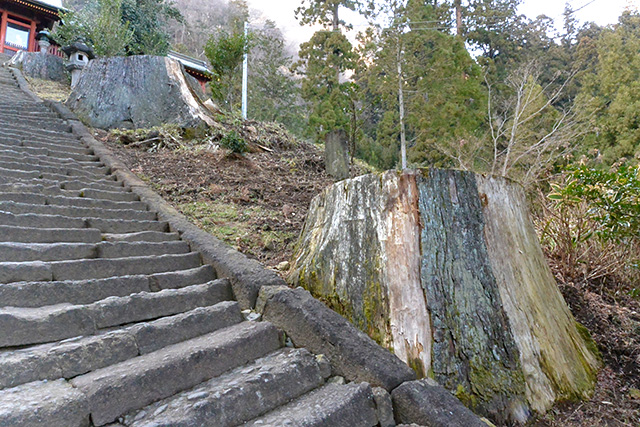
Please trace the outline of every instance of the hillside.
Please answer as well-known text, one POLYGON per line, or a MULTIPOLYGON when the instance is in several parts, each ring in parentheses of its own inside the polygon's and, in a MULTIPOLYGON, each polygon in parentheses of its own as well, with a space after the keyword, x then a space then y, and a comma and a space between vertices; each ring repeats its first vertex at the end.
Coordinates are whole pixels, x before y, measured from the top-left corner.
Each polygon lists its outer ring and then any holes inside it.
MULTIPOLYGON (((175 150, 149 147, 142 149, 134 141, 125 146, 120 142, 130 137, 98 131, 100 138, 137 174, 146 181, 161 195, 202 228, 244 253, 271 267, 288 260, 305 218, 306 211, 312 198, 333 181, 325 173, 322 152, 314 145, 293 139, 281 126, 247 122, 241 131, 260 139, 260 144, 250 144, 250 151, 241 155, 232 153, 225 149, 208 150, 205 146, 196 144, 175 150)), ((140 136, 143 141, 150 138, 140 136)))

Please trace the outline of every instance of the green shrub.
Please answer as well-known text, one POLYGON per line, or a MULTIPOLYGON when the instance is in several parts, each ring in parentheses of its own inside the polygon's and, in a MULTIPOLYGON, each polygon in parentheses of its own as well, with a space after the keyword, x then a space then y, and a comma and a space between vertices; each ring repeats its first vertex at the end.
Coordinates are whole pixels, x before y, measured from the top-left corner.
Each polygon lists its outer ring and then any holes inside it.
POLYGON ((225 135, 224 135, 220 141, 220 146, 228 149, 235 153, 241 154, 248 150, 248 145, 246 141, 234 131, 233 131, 225 135))
POLYGON ((640 168, 633 166, 622 166, 616 169, 608 170, 593 169, 586 166, 581 166, 568 172, 564 184, 553 184, 554 191, 547 197, 559 204, 576 203, 583 201, 589 204, 588 217, 594 221, 599 226, 593 232, 603 239, 619 242, 626 239, 637 239, 640 235, 640 168))
POLYGON ((551 184, 553 189, 542 204, 537 223, 542 243, 558 278, 563 281, 606 279, 629 291, 640 278, 638 263, 640 256, 640 168, 625 166, 610 170, 602 170, 581 166, 567 171, 551 184))

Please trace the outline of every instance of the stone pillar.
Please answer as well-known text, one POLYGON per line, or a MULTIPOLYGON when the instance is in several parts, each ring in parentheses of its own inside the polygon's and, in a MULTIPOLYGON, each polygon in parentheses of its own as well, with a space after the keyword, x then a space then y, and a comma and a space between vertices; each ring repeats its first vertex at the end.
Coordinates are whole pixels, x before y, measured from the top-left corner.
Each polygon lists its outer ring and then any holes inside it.
POLYGON ((340 129, 328 133, 325 139, 325 164, 327 173, 334 178, 338 180, 346 179, 350 177, 350 170, 348 146, 348 140, 345 131, 340 129))

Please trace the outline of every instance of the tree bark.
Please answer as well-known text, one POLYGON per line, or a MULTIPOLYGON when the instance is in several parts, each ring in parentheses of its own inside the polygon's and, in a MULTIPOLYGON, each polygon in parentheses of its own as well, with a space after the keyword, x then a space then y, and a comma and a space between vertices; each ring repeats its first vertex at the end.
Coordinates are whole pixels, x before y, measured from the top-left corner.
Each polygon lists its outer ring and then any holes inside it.
POLYGON ((462 7, 461 0, 455 0, 454 3, 455 7, 456 21, 456 34, 459 36, 463 36, 462 25, 462 7))
POLYGON ((145 128, 170 123, 185 127, 196 127, 202 125, 217 126, 188 83, 188 78, 181 65, 176 61, 165 57, 149 56, 132 56, 94 59, 84 68, 76 86, 66 103, 85 123, 91 126, 104 129, 117 128, 145 128))
POLYGON ((556 400, 588 397, 593 389, 599 360, 592 351, 592 342, 571 316, 546 263, 530 220, 522 188, 510 181, 457 171, 431 170, 399 174, 395 172, 360 177, 335 184, 313 201, 297 247, 291 283, 305 287, 378 341, 392 350, 423 376, 430 376, 452 391, 469 407, 499 423, 525 422, 532 410, 543 414, 556 400))

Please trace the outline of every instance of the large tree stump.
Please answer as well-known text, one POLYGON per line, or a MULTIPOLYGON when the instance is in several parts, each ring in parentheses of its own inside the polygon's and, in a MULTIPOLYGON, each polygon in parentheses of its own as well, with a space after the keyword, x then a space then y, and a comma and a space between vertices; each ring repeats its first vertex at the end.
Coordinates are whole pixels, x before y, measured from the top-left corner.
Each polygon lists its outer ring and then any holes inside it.
POLYGON ((168 123, 186 127, 197 127, 203 124, 215 126, 216 124, 198 98, 189 84, 182 65, 175 60, 166 57, 150 56, 130 56, 93 59, 83 70, 75 87, 66 104, 88 125, 102 129, 119 128, 146 128, 168 123))
POLYGON ((500 423, 525 421, 532 410, 543 414, 556 400, 588 397, 593 389, 599 362, 588 334, 573 318, 547 265, 528 214, 525 197, 520 186, 504 179, 457 171, 431 170, 402 174, 395 172, 364 176, 335 184, 313 200, 295 255, 292 282, 309 290, 403 359, 421 375, 433 377, 474 410, 500 423))

